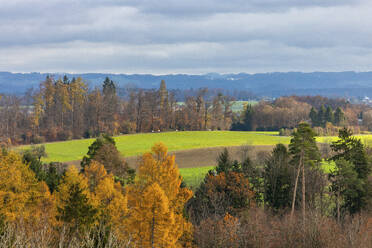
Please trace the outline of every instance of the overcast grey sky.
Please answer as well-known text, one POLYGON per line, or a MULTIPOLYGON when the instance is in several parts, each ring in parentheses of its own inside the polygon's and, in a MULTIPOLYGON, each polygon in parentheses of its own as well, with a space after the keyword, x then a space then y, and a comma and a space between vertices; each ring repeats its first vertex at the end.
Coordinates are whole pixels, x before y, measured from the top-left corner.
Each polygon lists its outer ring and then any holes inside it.
POLYGON ((27 72, 35 71, 46 72, 101 72, 124 73, 189 73, 196 74, 212 72, 228 73, 245 72, 249 73, 279 71, 342 71, 346 70, 365 71, 372 70, 372 0, 197 0, 80 0, 0 0, 0 71, 27 72))

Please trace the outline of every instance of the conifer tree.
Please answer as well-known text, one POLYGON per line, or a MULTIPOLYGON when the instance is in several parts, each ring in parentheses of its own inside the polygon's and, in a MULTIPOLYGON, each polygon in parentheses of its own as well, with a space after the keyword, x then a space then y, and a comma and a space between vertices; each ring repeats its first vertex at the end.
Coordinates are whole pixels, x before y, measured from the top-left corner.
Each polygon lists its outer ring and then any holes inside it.
POLYGON ((319 123, 318 114, 315 108, 313 106, 310 111, 310 112, 309 116, 311 120, 313 126, 319 126, 319 123))
POLYGON ((325 117, 325 121, 330 123, 334 123, 334 116, 333 111, 331 107, 332 106, 328 106, 326 110, 325 117))
POLYGON ((321 106, 318 112, 318 116, 319 126, 320 126, 324 127, 326 122, 326 109, 324 105, 321 105, 321 106))
POLYGON ((344 123, 345 119, 344 114, 341 108, 339 107, 335 110, 334 117, 334 124, 338 126, 340 126, 344 125, 344 123))
POLYGON ((184 234, 191 231, 191 225, 185 218, 183 214, 185 203, 190 199, 192 192, 188 189, 181 186, 182 178, 175 162, 175 157, 167 154, 167 149, 163 143, 156 143, 152 149, 152 153, 147 153, 143 155, 139 168, 138 179, 134 185, 128 186, 128 204, 129 209, 128 228, 135 240, 139 245, 145 242, 150 245, 145 247, 180 247, 179 241, 184 234))
POLYGON ((33 172, 27 165, 23 164, 21 157, 17 154, 13 152, 9 152, 5 150, 0 151, 0 218, 10 222, 22 220, 25 224, 39 222, 43 217, 52 222, 55 214, 55 203, 53 198, 51 195, 47 186, 44 182, 38 182, 33 172))
POLYGON ((253 108, 251 104, 248 104, 245 109, 243 118, 244 130, 245 131, 252 131, 253 129, 253 112, 254 114, 253 108))
POLYGON ((315 139, 315 134, 308 123, 300 123, 296 132, 293 133, 293 137, 290 142, 289 147, 290 152, 292 156, 291 164, 297 168, 296 176, 292 200, 291 219, 294 213, 294 208, 296 200, 298 179, 301 171, 302 177, 302 211, 303 217, 305 220, 306 203, 305 194, 306 196, 305 182, 306 178, 305 171, 305 166, 310 167, 314 166, 319 163, 320 159, 320 155, 315 139))
POLYGON ((57 218, 61 221, 65 223, 69 224, 72 232, 76 230, 85 230, 93 225, 97 217, 97 210, 94 206, 94 204, 90 197, 90 194, 88 184, 88 180, 83 175, 79 173, 75 166, 71 166, 67 170, 62 183, 59 185, 57 195, 58 210, 58 214, 57 218))
POLYGON ((264 171, 265 203, 275 211, 281 209, 283 209, 290 206, 291 200, 290 194, 292 185, 292 170, 289 163, 290 157, 286 147, 282 144, 277 144, 273 150, 271 156, 267 160, 265 164, 264 171))
POLYGON ((335 187, 337 193, 341 194, 345 201, 344 207, 352 214, 359 212, 368 207, 368 202, 372 196, 370 196, 372 187, 371 182, 367 179, 371 173, 372 169, 371 163, 368 159, 364 146, 358 138, 352 136, 351 130, 344 128, 339 131, 339 140, 332 142, 331 147, 336 154, 330 159, 336 162, 336 170, 329 175, 334 178, 336 183, 337 183, 335 187), (340 188, 340 185, 344 185, 344 188, 340 188), (351 180, 354 183, 350 183, 351 180))

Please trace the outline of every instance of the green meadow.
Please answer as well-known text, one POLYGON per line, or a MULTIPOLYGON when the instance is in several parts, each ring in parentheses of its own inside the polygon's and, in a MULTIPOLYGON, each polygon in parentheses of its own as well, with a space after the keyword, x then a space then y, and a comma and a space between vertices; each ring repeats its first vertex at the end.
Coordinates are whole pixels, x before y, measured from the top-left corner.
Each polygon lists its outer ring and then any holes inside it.
MULTIPOLYGON (((204 167, 184 168, 180 168, 179 170, 182 177, 187 186, 193 188, 191 189, 196 189, 200 184, 203 180, 208 171, 213 169, 215 167, 213 166, 206 166, 204 167)), ((330 173, 335 167, 335 163, 333 162, 322 161, 321 166, 323 169, 324 173, 330 173)))
MULTIPOLYGON (((169 151, 185 150, 210 147, 250 145, 274 145, 278 143, 288 144, 291 138, 287 137, 279 136, 277 132, 244 132, 222 131, 183 131, 181 132, 147 133, 142 134, 124 135, 115 137, 116 145, 123 156, 132 156, 141 154, 150 150, 154 143, 158 142, 162 142, 167 146, 169 151)), ((87 153, 89 145, 96 139, 83 139, 79 140, 73 140, 60 142, 44 143, 48 157, 43 160, 46 162, 54 161, 65 162, 79 160, 87 153)), ((26 149, 30 146, 21 146, 20 149, 26 149)))
MULTIPOLYGON (((151 150, 154 143, 159 142, 165 143, 170 151, 176 151, 212 147, 250 145, 274 145, 279 143, 286 144, 290 143, 290 137, 279 136, 277 132, 244 132, 222 131, 185 131, 181 132, 147 133, 140 134, 124 135, 115 137, 117 147, 123 156, 133 156, 142 154, 151 150)), ((83 139, 79 140, 73 140, 60 142, 44 143, 48 157, 43 160, 46 162, 54 161, 65 162, 79 160, 87 153, 89 145, 96 139, 83 139)), ((201 182, 206 174, 214 166, 203 166, 205 167, 184 168, 180 168, 180 172, 184 179, 185 183, 193 188, 197 187, 201 182)), ((334 136, 328 137, 316 137, 317 142, 329 143, 338 139, 334 136)), ((372 135, 357 135, 356 137, 361 139, 363 143, 372 144, 372 135)), ((323 161, 322 166, 325 172, 328 173, 334 168, 334 164, 323 161)), ((22 146, 18 149, 26 149, 31 146, 22 146)))
POLYGON ((191 189, 196 189, 200 184, 203 180, 208 171, 214 168, 214 166, 205 166, 205 167, 185 168, 183 168, 179 169, 180 173, 183 178, 183 180, 186 184, 187 186, 193 188, 191 189))
MULTIPOLYGON (((278 132, 246 132, 224 131, 182 131, 178 132, 148 133, 125 135, 115 137, 117 147, 123 156, 133 156, 141 154, 150 150, 154 143, 159 142, 164 142, 170 151, 175 151, 201 148, 229 146, 252 145, 274 145, 278 143, 289 144, 291 137, 278 136, 278 132)), ((87 153, 89 145, 96 139, 83 139, 79 140, 73 140, 60 142, 44 143, 48 157, 43 160, 46 162, 56 161, 63 162, 79 160, 87 153)), ((317 137, 317 142, 329 143, 338 139, 333 136, 331 137, 317 137)), ((372 144, 372 135, 359 135, 355 137, 359 137, 365 144, 372 144)), ((18 149, 26 149, 31 146, 22 146, 18 149)))

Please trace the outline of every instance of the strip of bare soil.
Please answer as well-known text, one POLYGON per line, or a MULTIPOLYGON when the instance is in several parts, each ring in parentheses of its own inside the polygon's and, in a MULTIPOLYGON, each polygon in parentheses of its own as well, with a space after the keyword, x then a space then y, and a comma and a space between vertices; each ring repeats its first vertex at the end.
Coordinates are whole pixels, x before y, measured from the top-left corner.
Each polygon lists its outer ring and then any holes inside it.
MULTIPOLYGON (((187 150, 183 150, 170 152, 170 154, 175 155, 177 164, 179 168, 188 168, 208 166, 215 166, 218 155, 222 152, 225 147, 209 147, 211 148, 204 148, 187 150)), ((240 160, 248 154, 251 159, 263 159, 265 153, 270 152, 273 148, 273 146, 233 146, 229 147, 226 147, 228 149, 232 159, 240 160)), ((136 168, 140 159, 140 156, 132 156, 124 158, 128 163, 131 168, 136 168)), ((71 165, 80 165, 80 160, 67 162, 66 164, 71 165)))

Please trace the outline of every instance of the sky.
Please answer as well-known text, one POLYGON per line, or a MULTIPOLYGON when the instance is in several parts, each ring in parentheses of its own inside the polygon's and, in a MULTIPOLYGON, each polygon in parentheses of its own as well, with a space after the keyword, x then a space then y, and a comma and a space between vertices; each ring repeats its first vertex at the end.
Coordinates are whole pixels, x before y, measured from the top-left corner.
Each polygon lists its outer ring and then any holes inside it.
POLYGON ((81 73, 85 72, 173 74, 177 73, 200 74, 213 72, 222 73, 249 73, 297 71, 309 72, 314 71, 372 71, 372 0, 366 0, 171 0, 10 0, 0 0, 0 71, 25 72, 62 72, 81 73))

